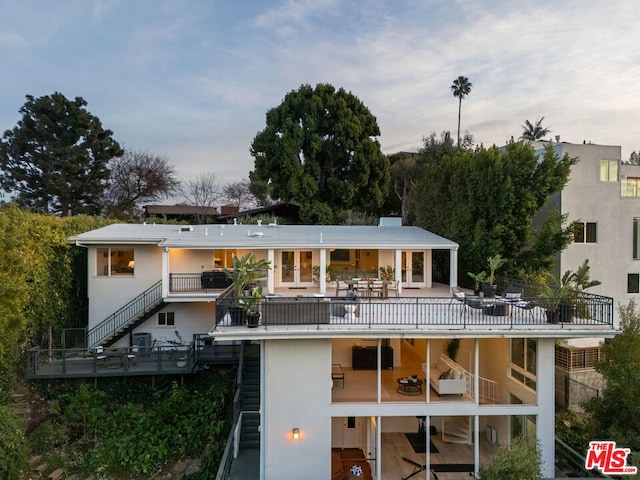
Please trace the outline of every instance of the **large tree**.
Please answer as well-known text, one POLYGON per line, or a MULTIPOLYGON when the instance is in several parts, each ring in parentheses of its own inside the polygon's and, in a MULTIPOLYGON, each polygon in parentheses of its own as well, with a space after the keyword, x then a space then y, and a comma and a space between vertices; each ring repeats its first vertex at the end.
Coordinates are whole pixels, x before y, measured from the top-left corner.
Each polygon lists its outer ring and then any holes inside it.
POLYGON ((112 137, 112 132, 103 128, 99 119, 86 110, 87 102, 79 96, 70 101, 61 93, 36 98, 27 94, 27 101, 20 109, 22 118, 14 129, 6 131, 0 144, 0 184, 5 191, 13 195, 19 204, 37 212, 59 214, 63 216, 75 214, 96 214, 100 212, 102 195, 109 177, 108 161, 123 153, 120 146, 112 137))
POLYGON ((123 155, 114 159, 110 164, 111 172, 108 187, 105 192, 104 209, 107 217, 125 219, 133 218, 140 215, 143 203, 153 201, 170 196, 178 191, 180 183, 176 177, 175 170, 166 158, 143 151, 137 151, 125 150, 123 155))
MULTIPOLYGON (((571 227, 563 224, 564 219, 557 211, 539 222, 534 222, 551 195, 561 190, 566 184, 571 165, 576 161, 566 155, 561 158, 549 147, 540 159, 529 144, 512 142, 503 149, 496 148, 457 151, 455 155, 443 157, 442 161, 425 164, 423 175, 414 192, 412 201, 418 225, 460 243, 459 264, 461 272, 477 272, 486 268, 487 257, 499 254, 510 261, 503 272, 535 274, 550 268, 557 253, 566 246, 571 237, 571 227)), ((464 281, 466 274, 458 278, 464 281)))
POLYGON ((389 161, 381 152, 377 137, 381 134, 376 119, 362 102, 353 94, 326 84, 319 84, 314 88, 306 84, 287 95, 279 106, 268 111, 266 117, 266 128, 257 134, 252 143, 251 152, 255 159, 255 169, 250 175, 252 185, 267 186, 269 198, 300 203, 302 221, 309 223, 330 223, 340 211, 350 209, 372 211, 381 206, 388 192, 389 180, 389 161))
POLYGON ((181 196, 187 204, 195 207, 195 219, 198 224, 203 224, 211 221, 210 214, 210 210, 223 195, 223 188, 217 179, 215 173, 208 173, 202 172, 193 179, 188 179, 182 182, 180 189, 181 196))
POLYGON ((454 80, 450 88, 454 97, 458 98, 459 102, 458 120, 457 141, 457 145, 459 149, 461 140, 460 134, 461 116, 461 104, 463 99, 470 93, 472 88, 472 84, 466 76, 460 76, 454 80))

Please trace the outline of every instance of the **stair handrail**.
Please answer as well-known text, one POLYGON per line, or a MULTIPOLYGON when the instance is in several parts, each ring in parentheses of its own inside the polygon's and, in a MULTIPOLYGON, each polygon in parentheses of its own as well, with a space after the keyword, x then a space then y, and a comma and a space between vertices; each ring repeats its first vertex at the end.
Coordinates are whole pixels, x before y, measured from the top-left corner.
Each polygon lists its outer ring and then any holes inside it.
POLYGON ((119 328, 146 311, 151 307, 157 305, 162 298, 162 280, 160 280, 112 314, 96 325, 87 332, 87 348, 93 348, 116 331, 119 328))

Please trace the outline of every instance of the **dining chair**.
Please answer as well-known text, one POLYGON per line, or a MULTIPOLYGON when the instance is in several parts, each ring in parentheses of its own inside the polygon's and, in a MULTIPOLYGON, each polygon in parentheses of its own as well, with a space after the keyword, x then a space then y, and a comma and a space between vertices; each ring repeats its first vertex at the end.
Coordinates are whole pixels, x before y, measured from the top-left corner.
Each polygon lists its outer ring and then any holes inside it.
POLYGON ((358 295, 363 296, 369 297, 370 296, 370 292, 369 281, 367 280, 359 280, 356 285, 356 288, 358 295))
POLYGON ((389 292, 395 291, 395 298, 399 298, 399 280, 395 280, 390 282, 387 285, 387 292, 389 295, 389 292))
POLYGON ((382 280, 373 280, 371 284, 370 294, 373 298, 373 296, 384 297, 384 281, 382 280))

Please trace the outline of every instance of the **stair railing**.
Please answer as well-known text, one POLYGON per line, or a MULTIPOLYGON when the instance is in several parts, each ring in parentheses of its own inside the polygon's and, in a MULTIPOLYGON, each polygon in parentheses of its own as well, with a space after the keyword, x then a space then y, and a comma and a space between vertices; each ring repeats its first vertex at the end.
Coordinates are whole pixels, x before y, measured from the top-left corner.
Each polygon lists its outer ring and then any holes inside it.
POLYGON ((119 329, 131 321, 137 318, 145 313, 160 302, 162 298, 162 279, 112 314, 88 331, 87 336, 87 347, 92 348, 115 333, 119 329))

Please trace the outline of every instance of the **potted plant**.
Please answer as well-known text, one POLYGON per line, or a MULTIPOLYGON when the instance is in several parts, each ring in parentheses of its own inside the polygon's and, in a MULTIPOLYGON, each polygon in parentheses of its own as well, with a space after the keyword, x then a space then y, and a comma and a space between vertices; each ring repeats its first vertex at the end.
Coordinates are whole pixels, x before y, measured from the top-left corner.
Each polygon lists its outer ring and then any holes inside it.
POLYGON ((259 325, 260 315, 259 307, 263 294, 262 286, 258 286, 252 289, 251 296, 243 296, 240 301, 240 305, 243 309, 245 313, 246 325, 251 328, 255 328, 259 325))
POLYGON ((379 277, 381 280, 391 282, 395 281, 395 269, 392 265, 389 265, 385 266, 379 267, 379 277))
MULTIPOLYGON (((335 269, 332 265, 326 265, 326 280, 328 284, 335 282, 337 279, 337 275, 335 269)), ((313 281, 315 285, 319 285, 320 281, 320 266, 314 265, 312 268, 312 275, 313 281)))
POLYGON ((575 272, 568 270, 564 273, 559 283, 559 286, 550 286, 548 285, 543 288, 543 294, 547 300, 547 306, 546 313, 548 323, 567 322, 572 322, 578 308, 580 315, 585 316, 589 314, 583 306, 578 305, 580 294, 587 289, 601 284, 600 280, 590 280, 590 267, 588 263, 588 259, 585 259, 575 272))
POLYGON ((229 313, 235 325, 247 320, 247 313, 253 310, 253 314, 258 313, 257 308, 262 297, 262 287, 255 286, 255 282, 260 278, 264 276, 264 271, 270 269, 270 261, 264 259, 258 260, 251 251, 242 257, 234 257, 232 263, 232 268, 225 271, 230 279, 233 283, 233 288, 235 304, 229 307, 229 313))
POLYGON ((449 340, 445 348, 445 351, 448 357, 455 362, 460 348, 460 339, 456 338, 452 338, 454 339, 449 340))
POLYGON ((486 283, 483 284, 483 292, 484 296, 490 298, 495 296, 496 285, 495 284, 495 273, 506 261, 506 259, 503 259, 500 254, 498 254, 493 256, 488 259, 489 273, 486 280, 486 283))
POLYGON ((474 285, 474 295, 479 295, 481 287, 485 282, 487 279, 487 275, 485 271, 483 271, 476 274, 472 272, 468 272, 468 275, 473 279, 474 285))

